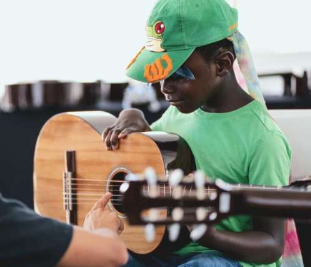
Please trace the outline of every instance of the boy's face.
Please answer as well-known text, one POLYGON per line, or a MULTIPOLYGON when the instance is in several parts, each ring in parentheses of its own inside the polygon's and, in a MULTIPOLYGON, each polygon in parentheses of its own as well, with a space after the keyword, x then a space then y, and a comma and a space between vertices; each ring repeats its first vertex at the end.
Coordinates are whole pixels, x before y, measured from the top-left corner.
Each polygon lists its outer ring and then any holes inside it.
POLYGON ((177 77, 173 75, 165 80, 161 81, 161 90, 165 97, 168 102, 172 105, 177 107, 180 112, 185 113, 190 113, 194 111, 204 104, 208 102, 217 90, 220 80, 217 75, 217 65, 212 61, 208 63, 206 62, 199 52, 195 51, 193 53, 187 60, 183 65, 183 66, 188 68, 192 73, 196 79, 188 79, 181 76, 177 77))

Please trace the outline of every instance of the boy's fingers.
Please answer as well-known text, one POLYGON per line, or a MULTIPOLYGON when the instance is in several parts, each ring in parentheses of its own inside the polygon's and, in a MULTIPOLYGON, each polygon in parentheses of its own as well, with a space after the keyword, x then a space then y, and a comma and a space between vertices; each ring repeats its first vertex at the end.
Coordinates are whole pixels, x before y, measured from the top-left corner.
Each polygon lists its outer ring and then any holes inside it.
POLYGON ((126 137, 131 131, 131 130, 127 128, 128 129, 125 129, 118 135, 119 136, 117 137, 121 139, 126 137))
POLYGON ((105 142, 107 150, 111 150, 112 148, 111 141, 110 140, 112 132, 113 131, 109 131, 109 132, 105 138, 104 142, 105 142))
POLYGON ((113 149, 117 149, 119 144, 118 136, 121 131, 122 130, 116 129, 115 129, 111 135, 110 140, 111 144, 113 149))
POLYGON ((109 132, 113 127, 111 126, 109 127, 108 127, 103 131, 102 136, 102 140, 105 141, 105 139, 109 132))

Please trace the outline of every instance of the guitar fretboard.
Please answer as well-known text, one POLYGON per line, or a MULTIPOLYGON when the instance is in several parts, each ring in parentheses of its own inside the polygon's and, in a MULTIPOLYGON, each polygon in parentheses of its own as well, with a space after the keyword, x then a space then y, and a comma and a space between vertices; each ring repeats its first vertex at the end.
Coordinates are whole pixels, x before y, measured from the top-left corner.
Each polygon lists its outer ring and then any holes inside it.
MULTIPOLYGON (((143 195, 148 196, 153 193, 154 194, 155 192, 157 196, 164 197, 170 197, 178 191, 178 194, 182 196, 193 196, 197 192, 197 188, 193 186, 179 186, 173 187, 165 184, 161 185, 162 184, 153 186, 145 185, 143 188, 143 195)), ((272 191, 287 191, 293 189, 289 187, 277 186, 255 185, 236 184, 234 185, 227 183, 222 182, 216 182, 216 185, 221 186, 225 190, 229 191, 236 190, 260 190, 267 191, 271 190, 272 191)), ((216 186, 208 186, 203 188, 204 192, 208 195, 216 194, 219 190, 214 187, 216 186)), ((305 191, 307 190, 301 187, 300 191, 305 191)))

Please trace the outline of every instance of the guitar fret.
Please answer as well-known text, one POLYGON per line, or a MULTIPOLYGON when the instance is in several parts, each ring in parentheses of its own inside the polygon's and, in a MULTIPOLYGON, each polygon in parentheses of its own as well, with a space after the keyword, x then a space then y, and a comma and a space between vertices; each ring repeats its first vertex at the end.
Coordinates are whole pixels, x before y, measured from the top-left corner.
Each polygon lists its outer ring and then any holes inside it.
POLYGON ((165 190, 166 192, 165 183, 164 185, 164 198, 165 196, 165 190))

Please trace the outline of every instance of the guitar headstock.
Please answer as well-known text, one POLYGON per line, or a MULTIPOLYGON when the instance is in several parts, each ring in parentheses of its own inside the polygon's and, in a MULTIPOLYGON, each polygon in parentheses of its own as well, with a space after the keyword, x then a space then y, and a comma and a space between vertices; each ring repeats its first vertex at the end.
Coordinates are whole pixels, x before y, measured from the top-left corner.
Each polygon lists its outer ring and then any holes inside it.
POLYGON ((220 178, 214 182, 210 182, 202 172, 198 171, 192 175, 184 176, 182 170, 174 170, 169 176, 168 180, 158 178, 153 170, 148 168, 143 176, 137 176, 133 174, 128 175, 120 190, 123 194, 123 208, 130 224, 141 225, 146 225, 146 239, 152 241, 155 225, 167 225, 169 230, 169 235, 172 242, 178 237, 181 225, 196 225, 197 227, 192 231, 190 236, 195 240, 200 238, 204 233, 208 224, 214 224, 231 215, 246 214, 257 216, 264 216, 286 218, 310 218, 311 202, 310 203, 311 183, 311 179, 297 181, 288 186, 278 187, 243 185, 232 185, 224 183, 220 178))
POLYGON ((288 185, 287 188, 296 189, 304 190, 309 191, 311 191, 311 176, 309 176, 305 177, 305 178, 301 180, 297 180, 288 185))
POLYGON ((231 199, 231 191, 229 187, 220 180, 213 182, 209 182, 204 174, 199 170, 191 176, 184 176, 183 172, 178 169, 173 171, 169 176, 168 180, 159 179, 151 168, 147 168, 143 176, 138 176, 131 174, 127 176, 126 180, 119 189, 123 194, 123 208, 130 224, 141 225, 147 225, 146 230, 151 232, 155 225, 168 225, 170 230, 170 235, 177 236, 181 225, 203 225, 216 223, 230 215, 232 206, 231 199))

